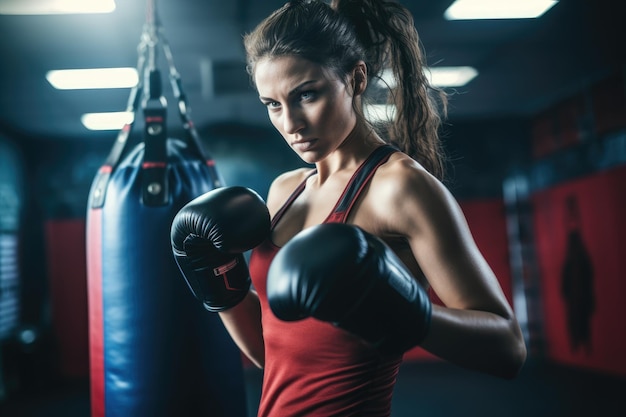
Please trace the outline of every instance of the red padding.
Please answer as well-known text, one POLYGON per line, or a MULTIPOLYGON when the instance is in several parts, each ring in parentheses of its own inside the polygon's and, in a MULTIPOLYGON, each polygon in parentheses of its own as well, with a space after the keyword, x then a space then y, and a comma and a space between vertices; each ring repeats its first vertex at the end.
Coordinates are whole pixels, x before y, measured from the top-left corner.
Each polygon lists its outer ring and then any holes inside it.
POLYGON ((90 380, 92 417, 105 417, 104 361, 104 345, 102 281, 102 209, 93 209, 89 211, 87 224, 89 240, 87 242, 88 276, 90 281, 88 287, 89 325, 90 369, 90 380))
MULTIPOLYGON (((554 361, 626 376, 626 322, 624 318, 623 303, 626 286, 624 275, 626 260, 624 253, 626 242, 626 167, 615 169, 567 183, 536 193, 533 198, 535 222, 534 226, 540 269, 545 320, 544 325, 548 357, 554 361), (562 295, 562 273, 565 261, 568 231, 575 227, 579 229, 593 268, 593 278, 591 291, 581 292, 582 300, 589 300, 592 296, 594 308, 590 318, 590 342, 588 346, 583 343, 577 349, 570 345, 567 306, 571 305, 562 295), (569 209, 572 199, 576 201, 576 210, 569 209)), ((581 259, 580 255, 574 259, 581 259)))
POLYGON ((51 299, 52 321, 55 337, 59 352, 60 372, 68 376, 75 377, 87 377, 89 373, 88 360, 86 264, 85 255, 85 221, 81 219, 48 220, 45 226, 48 275, 51 299))

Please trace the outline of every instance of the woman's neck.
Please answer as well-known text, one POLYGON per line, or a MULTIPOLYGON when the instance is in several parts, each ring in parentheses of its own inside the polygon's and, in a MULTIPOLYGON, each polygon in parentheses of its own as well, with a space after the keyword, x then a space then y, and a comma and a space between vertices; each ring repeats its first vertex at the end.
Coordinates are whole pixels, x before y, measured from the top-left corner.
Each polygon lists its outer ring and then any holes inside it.
POLYGON ((356 170, 361 164, 371 153, 375 149, 385 143, 378 135, 370 125, 366 123, 357 123, 355 127, 340 145, 330 155, 315 164, 318 172, 317 179, 319 182, 323 182, 329 177, 338 172, 346 170, 356 170))

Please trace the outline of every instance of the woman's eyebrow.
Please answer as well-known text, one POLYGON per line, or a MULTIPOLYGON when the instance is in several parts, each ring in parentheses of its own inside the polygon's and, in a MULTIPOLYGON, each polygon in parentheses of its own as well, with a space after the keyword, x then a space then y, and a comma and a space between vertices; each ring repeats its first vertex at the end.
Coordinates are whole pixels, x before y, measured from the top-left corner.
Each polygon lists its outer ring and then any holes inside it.
MULTIPOLYGON (((317 80, 309 80, 300 84, 291 90, 288 94, 288 96, 292 96, 298 93, 308 86, 310 84, 317 82, 317 80)), ((258 96, 261 101, 275 101, 271 98, 262 96, 258 96)))

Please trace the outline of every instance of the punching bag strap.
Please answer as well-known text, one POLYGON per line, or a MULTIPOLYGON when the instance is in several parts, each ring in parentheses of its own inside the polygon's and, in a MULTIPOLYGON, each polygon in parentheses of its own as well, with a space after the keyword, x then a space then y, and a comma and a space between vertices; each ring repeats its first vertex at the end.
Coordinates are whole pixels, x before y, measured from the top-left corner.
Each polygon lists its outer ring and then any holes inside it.
POLYGON ((186 95, 184 91, 180 75, 175 65, 172 52, 168 41, 162 32, 159 23, 159 37, 162 43, 163 49, 169 68, 169 78, 174 97, 177 101, 180 119, 187 136, 186 141, 191 151, 199 156, 198 157, 205 161, 210 170, 214 188, 222 187, 221 178, 216 170, 214 161, 211 155, 203 149, 200 137, 191 118, 191 109, 188 103, 186 95))
POLYGON ((191 152, 204 161, 209 169, 214 188, 222 187, 223 182, 215 166, 214 160, 202 147, 200 138, 190 116, 190 109, 183 89, 180 75, 174 64, 173 56, 169 44, 165 38, 156 8, 156 0, 147 0, 146 19, 138 49, 139 56, 137 64, 137 71, 139 78, 137 85, 131 89, 126 111, 133 115, 132 120, 121 129, 113 146, 105 162, 97 174, 89 204, 91 208, 101 208, 104 203, 107 186, 111 174, 117 167, 128 147, 130 134, 136 119, 135 115, 141 101, 144 118, 144 141, 145 149, 143 171, 143 203, 150 206, 158 206, 167 204, 167 156, 166 101, 162 94, 161 77, 157 67, 157 47, 162 47, 169 66, 169 77, 174 96, 177 101, 180 116, 186 135, 186 142, 191 152))
POLYGON ((157 67, 157 52, 158 38, 156 22, 156 6, 152 4, 152 17, 149 16, 150 35, 152 40, 148 45, 148 64, 145 71, 144 90, 145 97, 142 107, 144 118, 144 159, 142 165, 142 203, 147 206, 162 206, 168 204, 167 159, 167 126, 166 122, 167 110, 167 102, 162 93, 162 86, 160 73, 157 67))
POLYGON ((147 24, 143 30, 141 40, 138 46, 138 58, 136 68, 139 75, 137 84, 131 89, 126 108, 126 112, 132 115, 131 120, 119 131, 115 142, 104 163, 96 175, 93 192, 91 194, 90 208, 101 208, 104 203, 107 187, 111 174, 115 169, 119 163, 128 146, 128 139, 133 127, 135 119, 135 114, 139 105, 143 92, 143 79, 141 76, 144 72, 146 60, 146 50, 149 39, 148 29, 147 24))

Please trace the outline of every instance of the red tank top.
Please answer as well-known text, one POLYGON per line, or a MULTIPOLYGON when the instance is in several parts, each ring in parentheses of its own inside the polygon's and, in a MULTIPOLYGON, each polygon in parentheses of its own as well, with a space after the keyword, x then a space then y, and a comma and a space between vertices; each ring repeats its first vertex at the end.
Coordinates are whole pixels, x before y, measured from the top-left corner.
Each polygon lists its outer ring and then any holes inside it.
MULTIPOLYGON (((265 344, 265 364, 261 399, 258 413, 259 417, 322 416, 389 416, 391 412, 391 399, 401 359, 400 355, 392 357, 382 357, 372 348, 359 338, 328 323, 311 318, 293 322, 284 322, 277 319, 270 310, 266 293, 266 282, 269 265, 280 248, 268 239, 252 251, 250 259, 250 274, 261 303, 263 332, 265 344)), ((337 204, 325 222, 344 222, 357 199, 377 168, 396 150, 390 146, 381 146, 375 150, 353 175, 337 204)), ((272 230, 284 213, 306 186, 303 181, 272 219, 272 230)))

